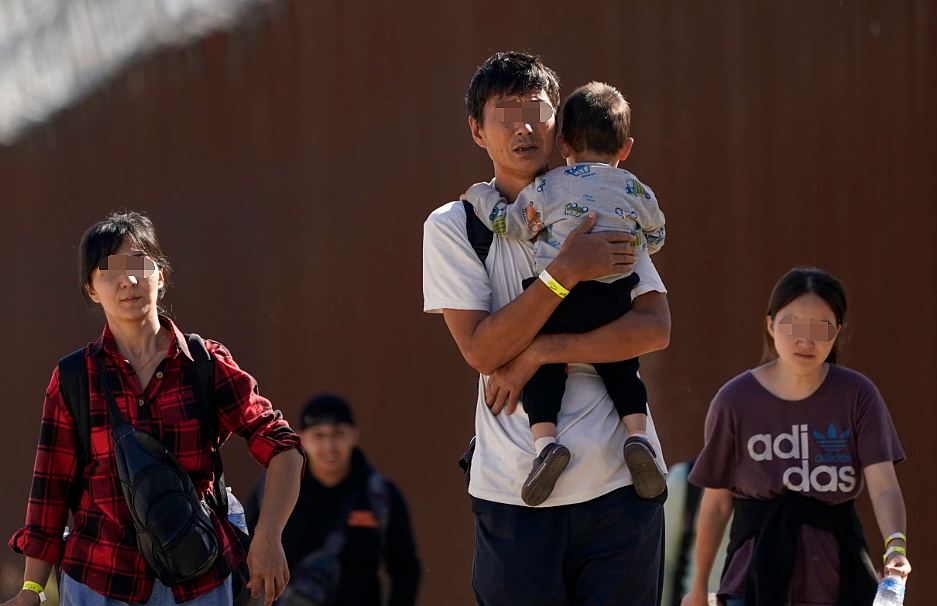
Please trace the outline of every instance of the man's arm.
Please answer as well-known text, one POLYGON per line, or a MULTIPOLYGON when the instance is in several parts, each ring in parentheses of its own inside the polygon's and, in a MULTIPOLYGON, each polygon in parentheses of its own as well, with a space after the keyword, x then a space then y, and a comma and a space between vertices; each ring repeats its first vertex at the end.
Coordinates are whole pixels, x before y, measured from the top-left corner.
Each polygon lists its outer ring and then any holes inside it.
POLYGON ((445 309, 443 313, 446 323, 466 362, 481 374, 490 375, 528 346, 559 303, 559 298, 544 285, 534 284, 508 305, 490 316, 486 311, 445 309))
MULTIPOLYGON (((538 280, 515 299, 493 314, 477 310, 442 309, 446 322, 466 361, 482 374, 489 375, 512 359, 528 347, 561 301, 559 297, 538 280)), ((591 213, 583 223, 568 235, 558 256, 547 268, 551 276, 569 291, 580 281, 594 280, 609 275, 630 271, 635 260, 631 244, 635 237, 626 232, 603 232, 595 234, 587 233, 596 219, 591 213)))
POLYGON ((491 375, 485 393, 486 403, 495 415, 506 409, 507 414, 513 414, 524 387, 536 371, 542 364, 575 362, 584 363, 614 362, 628 359, 665 348, 669 345, 671 320, 666 295, 656 291, 650 291, 635 298, 630 311, 612 322, 587 333, 575 334, 567 333, 537 336, 530 346, 491 375))
POLYGON ((532 354, 539 364, 568 362, 595 363, 613 362, 629 359, 668 347, 670 339, 671 317, 666 295, 659 292, 651 291, 635 298, 630 311, 612 322, 587 333, 575 334, 567 333, 538 336, 532 344, 532 354))

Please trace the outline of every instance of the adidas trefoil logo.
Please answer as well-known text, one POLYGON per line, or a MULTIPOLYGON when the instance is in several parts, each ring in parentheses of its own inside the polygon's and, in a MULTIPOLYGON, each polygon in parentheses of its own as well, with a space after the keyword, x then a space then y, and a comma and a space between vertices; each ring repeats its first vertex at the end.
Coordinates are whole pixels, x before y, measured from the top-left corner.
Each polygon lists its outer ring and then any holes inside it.
POLYGON ((813 431, 812 433, 818 445, 827 453, 838 453, 846 447, 850 433, 848 429, 839 434, 834 423, 830 423, 826 437, 818 431, 813 431))

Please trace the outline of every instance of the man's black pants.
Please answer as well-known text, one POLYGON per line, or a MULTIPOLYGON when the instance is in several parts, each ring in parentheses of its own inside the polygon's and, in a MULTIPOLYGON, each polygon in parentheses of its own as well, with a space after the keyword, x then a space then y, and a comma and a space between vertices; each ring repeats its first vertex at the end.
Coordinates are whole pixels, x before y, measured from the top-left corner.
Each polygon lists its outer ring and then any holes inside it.
POLYGON ((660 606, 663 585, 664 513, 663 505, 667 492, 654 499, 640 499, 631 485, 586 502, 564 506, 536 508, 501 504, 473 498, 472 507, 475 518, 475 550, 473 566, 473 587, 478 606, 660 606))
MULTIPOLYGON (((541 329, 540 334, 573 333, 582 333, 594 330, 615 320, 631 309, 631 291, 639 281, 639 275, 633 274, 609 284, 593 281, 577 283, 541 329)), ((526 385, 522 395, 524 409, 528 416, 530 425, 542 422, 556 423, 565 389, 567 375, 565 363, 542 365, 526 385)), ((596 372, 602 379, 620 417, 635 413, 646 414, 647 396, 646 387, 638 375, 639 363, 637 357, 619 362, 593 364, 596 372)), ((523 286, 525 291, 538 277, 524 279, 523 286)))

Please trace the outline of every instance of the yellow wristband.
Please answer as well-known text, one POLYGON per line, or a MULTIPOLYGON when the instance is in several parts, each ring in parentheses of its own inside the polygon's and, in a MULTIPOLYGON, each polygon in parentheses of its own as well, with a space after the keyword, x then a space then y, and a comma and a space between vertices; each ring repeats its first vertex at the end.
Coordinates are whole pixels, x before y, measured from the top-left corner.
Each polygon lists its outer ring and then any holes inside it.
POLYGON ((885 540, 885 547, 887 548, 890 543, 894 540, 899 539, 907 543, 907 538, 905 534, 899 532, 891 535, 885 540))
POLYGON ((569 293, 569 291, 561 285, 545 270, 540 273, 539 278, 547 287, 561 298, 565 298, 569 293))
POLYGON ((27 590, 33 591, 39 594, 44 592, 43 586, 38 583, 30 581, 25 581, 22 589, 27 590))
POLYGON ((907 551, 902 547, 893 546, 889 547, 883 557, 883 561, 887 562, 888 557, 893 553, 897 552, 907 556, 907 551))
POLYGON ((43 586, 38 583, 31 581, 25 581, 23 585, 23 590, 33 591, 38 594, 40 599, 40 603, 46 602, 46 599, 43 586))

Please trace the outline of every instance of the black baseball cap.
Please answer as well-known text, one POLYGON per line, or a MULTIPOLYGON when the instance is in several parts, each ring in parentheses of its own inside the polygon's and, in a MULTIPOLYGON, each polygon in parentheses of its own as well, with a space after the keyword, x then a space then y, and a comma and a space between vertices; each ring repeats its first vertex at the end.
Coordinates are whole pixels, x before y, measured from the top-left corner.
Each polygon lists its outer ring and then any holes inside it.
POLYGON ((353 413, 348 403, 342 397, 329 393, 321 393, 313 397, 307 402, 302 411, 299 424, 300 431, 312 426, 327 424, 337 424, 344 423, 354 426, 355 422, 353 413))

